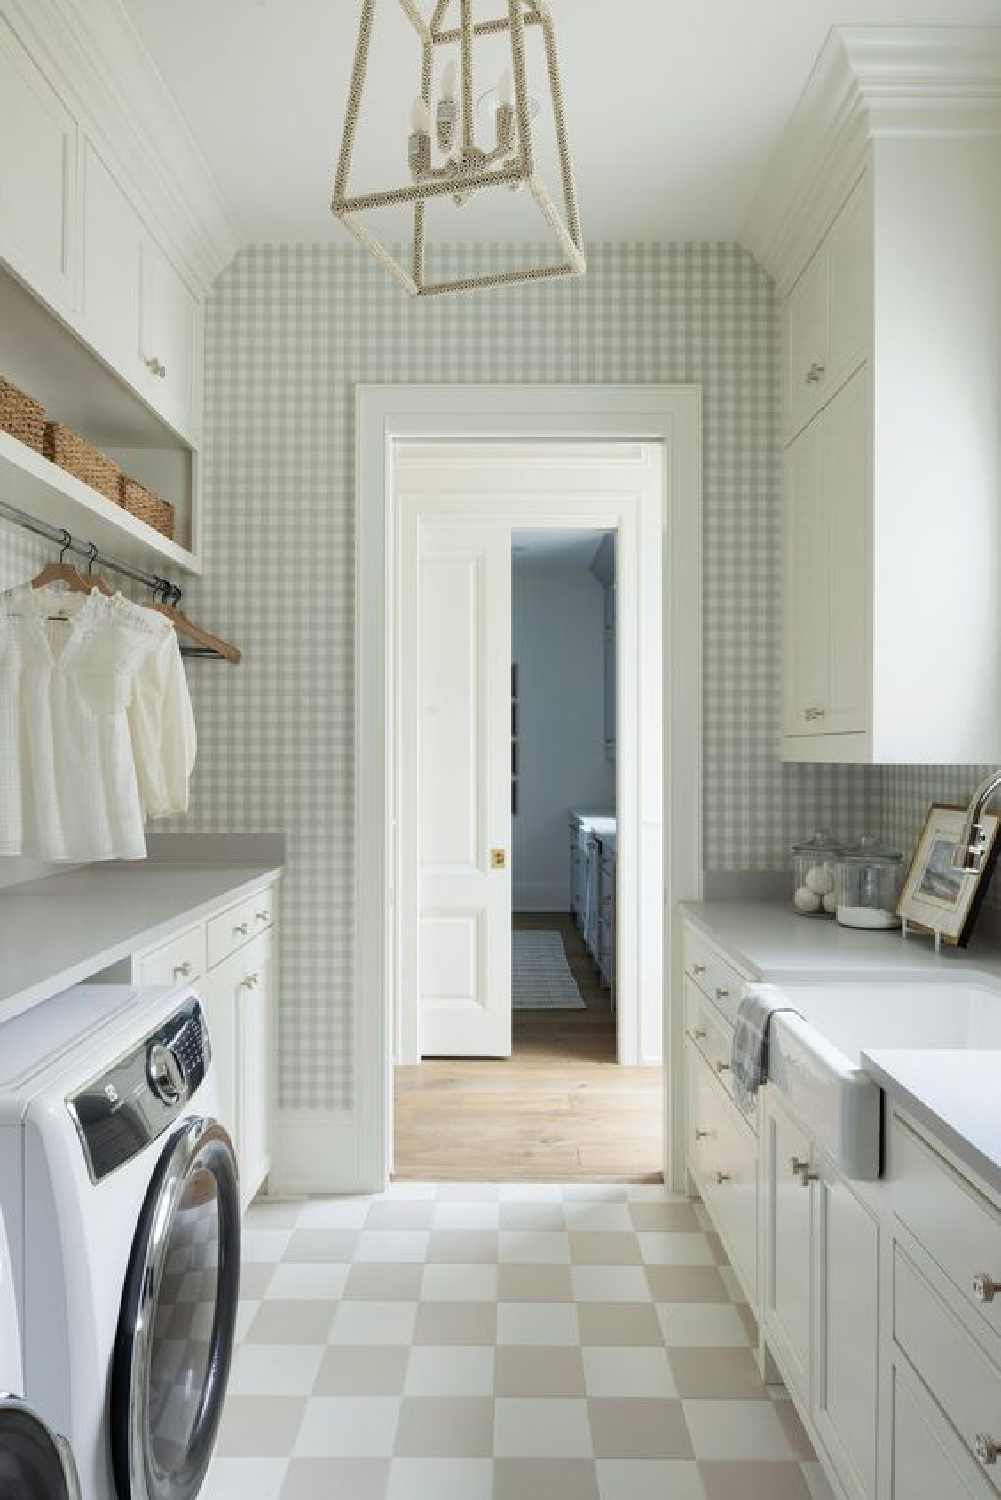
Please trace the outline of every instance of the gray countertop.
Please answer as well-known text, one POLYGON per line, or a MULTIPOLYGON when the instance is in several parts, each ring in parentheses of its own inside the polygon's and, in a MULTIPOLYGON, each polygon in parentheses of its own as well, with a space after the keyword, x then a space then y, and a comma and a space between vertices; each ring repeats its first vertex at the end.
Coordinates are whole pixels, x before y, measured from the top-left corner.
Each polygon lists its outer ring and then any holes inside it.
POLYGON ((7 1018, 99 972, 141 948, 152 946, 187 924, 204 919, 281 876, 281 866, 267 863, 215 864, 184 864, 175 859, 165 863, 113 864, 80 869, 0 890, 0 1018, 7 1018))
MULTIPOLYGON (((683 903, 684 916, 729 954, 748 979, 775 982, 832 977, 875 978, 940 977, 952 980, 982 975, 1001 983, 1001 948, 992 938, 976 939, 969 949, 945 949, 937 956, 930 939, 917 936, 904 938, 899 931, 858 931, 841 927, 835 922, 803 917, 781 902, 683 903)), ((1001 1051, 900 1048, 877 1048, 862 1053, 862 1064, 882 1088, 987 1185, 1001 1195, 1001 1051)))

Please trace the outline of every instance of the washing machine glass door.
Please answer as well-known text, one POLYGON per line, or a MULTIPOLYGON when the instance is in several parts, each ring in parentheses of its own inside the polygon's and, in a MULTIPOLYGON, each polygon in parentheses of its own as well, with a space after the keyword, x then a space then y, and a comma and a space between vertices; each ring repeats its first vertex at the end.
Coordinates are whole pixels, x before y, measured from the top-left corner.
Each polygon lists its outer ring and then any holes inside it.
POLYGON ((0 1396, 0 1500, 81 1500, 78 1478, 69 1448, 64 1439, 55 1435, 35 1412, 16 1397, 0 1396))
POLYGON ((237 1168, 230 1138, 216 1121, 188 1119, 170 1138, 151 1182, 138 1227, 125 1286, 112 1372, 111 1423, 113 1468, 120 1500, 196 1500, 208 1467, 222 1409, 230 1365, 239 1294, 240 1220, 237 1168))

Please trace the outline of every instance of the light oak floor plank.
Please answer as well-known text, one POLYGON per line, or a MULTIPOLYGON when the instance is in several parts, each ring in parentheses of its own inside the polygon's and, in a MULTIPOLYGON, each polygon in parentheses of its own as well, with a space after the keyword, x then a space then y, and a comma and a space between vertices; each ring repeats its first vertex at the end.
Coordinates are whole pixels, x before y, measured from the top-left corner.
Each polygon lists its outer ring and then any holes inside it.
POLYGON ((608 992, 600 987, 596 969, 568 913, 517 914, 516 926, 559 930, 563 935, 569 962, 587 1008, 581 1011, 514 1011, 511 1059, 427 1059, 417 1066, 395 1069, 396 1136, 395 1140, 396 1178, 415 1180, 516 1181, 653 1181, 662 1177, 662 1069, 619 1067, 615 1059, 615 1023, 608 992))

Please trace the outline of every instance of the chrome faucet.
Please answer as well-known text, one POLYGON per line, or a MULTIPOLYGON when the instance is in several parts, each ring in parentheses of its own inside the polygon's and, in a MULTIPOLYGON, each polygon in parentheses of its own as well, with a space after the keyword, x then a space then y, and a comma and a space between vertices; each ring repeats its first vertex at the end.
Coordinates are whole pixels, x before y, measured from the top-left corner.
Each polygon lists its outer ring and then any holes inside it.
POLYGON ((969 804, 962 831, 953 856, 953 868, 965 872, 980 872, 987 845, 987 836, 980 819, 988 803, 1001 789, 1001 769, 990 774, 976 790, 969 804))

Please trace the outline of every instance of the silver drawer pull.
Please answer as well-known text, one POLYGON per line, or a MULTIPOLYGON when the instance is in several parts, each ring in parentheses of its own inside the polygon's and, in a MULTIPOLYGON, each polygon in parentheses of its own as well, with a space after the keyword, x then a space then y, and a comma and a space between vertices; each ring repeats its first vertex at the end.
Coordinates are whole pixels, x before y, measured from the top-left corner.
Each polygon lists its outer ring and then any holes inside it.
POLYGON ((721 1171, 717 1171, 715 1174, 716 1183, 721 1186, 725 1183, 732 1181, 730 1175, 721 1171))
POLYGON ((692 1034, 695 1041, 702 1041, 706 1039, 708 1034, 706 1029, 696 1028, 692 1034))
POLYGON ((193 967, 190 962, 186 961, 174 966, 173 971, 173 975, 174 979, 184 979, 189 978, 193 971, 193 967))
POLYGON ((818 1180, 818 1174, 811 1171, 809 1161, 803 1161, 794 1156, 790 1160, 790 1167, 793 1175, 798 1176, 802 1187, 808 1188, 810 1183, 818 1180))
POLYGON ((691 969, 692 976, 697 976, 706 973, 706 966, 704 965, 693 962, 691 969))
POLYGON ((249 934, 249 923, 245 922, 240 924, 235 925, 233 929, 233 934, 245 936, 249 934))
POLYGON ((718 1000, 723 1000, 729 998, 729 989, 717 987, 715 990, 715 998, 718 1000))
POLYGON ((823 378, 826 372, 825 365, 815 362, 810 367, 805 377, 807 384, 818 384, 823 378))
POLYGON ((716 1062, 715 1067, 717 1074, 719 1075, 731 1069, 731 1063, 720 1060, 716 1062))
POLYGON ((978 1273, 973 1280, 973 1294, 977 1301, 984 1303, 992 1303, 997 1295, 1001 1290, 1001 1282, 994 1280, 988 1273, 978 1273))
POLYGON ((1001 1453, 1001 1444, 988 1435, 984 1434, 977 1434, 974 1443, 974 1451, 979 1462, 986 1467, 993 1466, 1001 1453))
POLYGON ((805 721, 811 722, 823 719, 826 715, 826 711, 823 707, 817 706, 805 707, 803 711, 805 721))
POLYGON ((256 920, 263 923, 267 923, 271 920, 269 911, 261 911, 256 913, 256 920))
POLYGON ((694 1133, 696 1141, 711 1138, 713 1134, 713 1132, 707 1129, 696 1128, 694 1133))
POLYGON ((245 976, 241 983, 241 988, 253 989, 259 984, 259 973, 255 972, 245 976))

